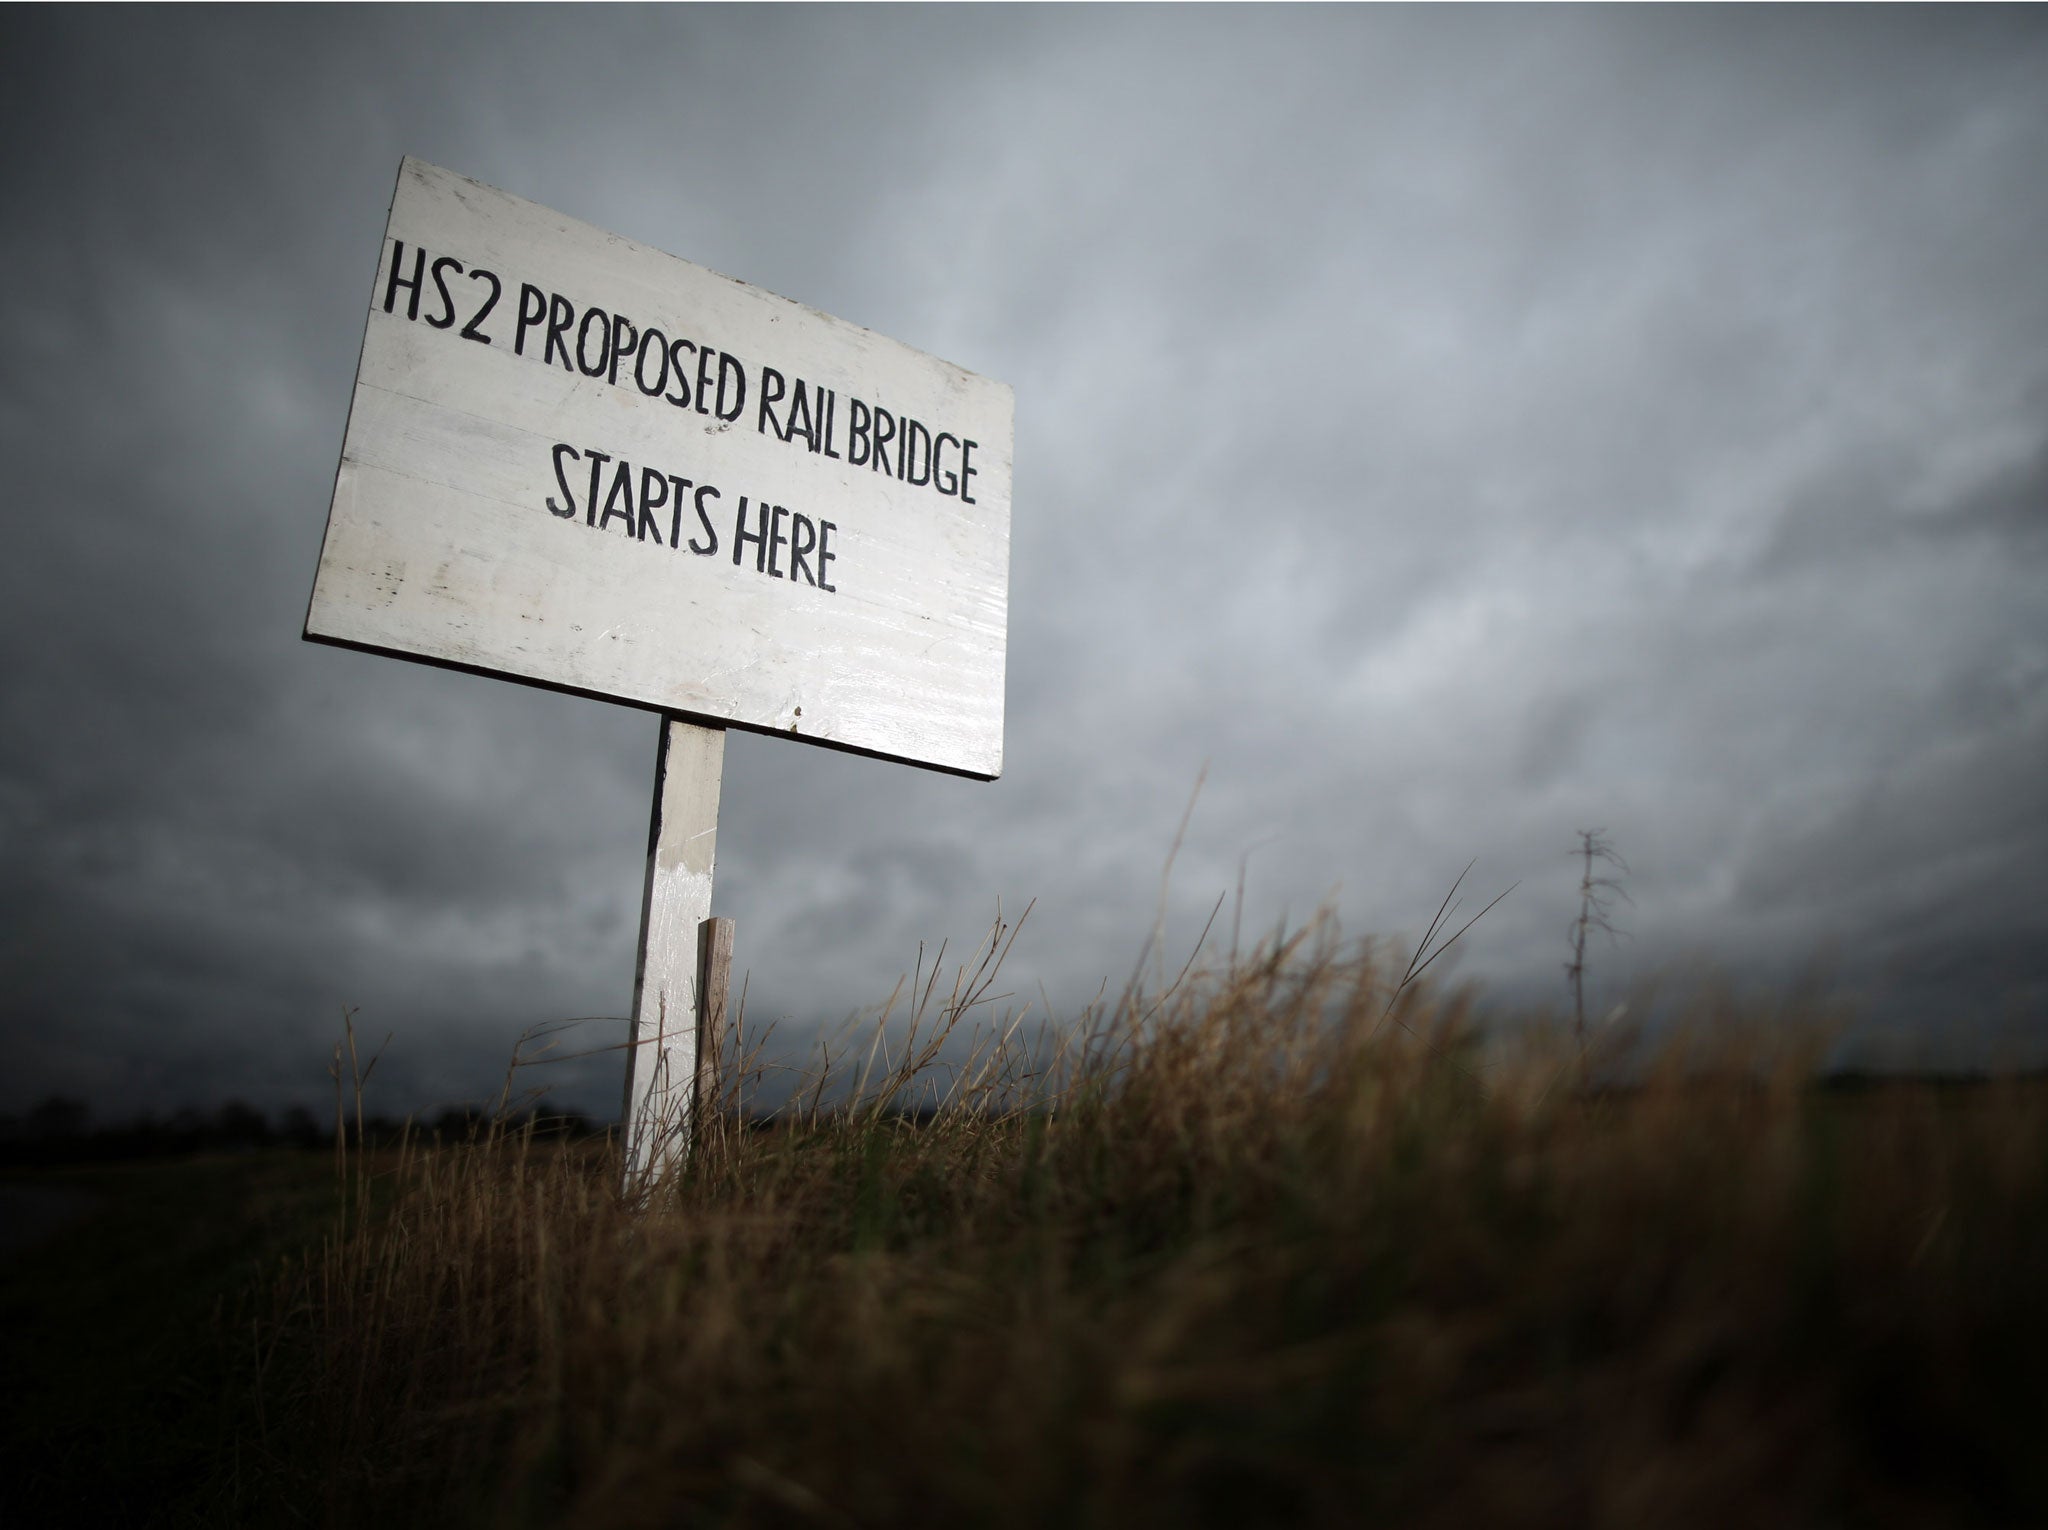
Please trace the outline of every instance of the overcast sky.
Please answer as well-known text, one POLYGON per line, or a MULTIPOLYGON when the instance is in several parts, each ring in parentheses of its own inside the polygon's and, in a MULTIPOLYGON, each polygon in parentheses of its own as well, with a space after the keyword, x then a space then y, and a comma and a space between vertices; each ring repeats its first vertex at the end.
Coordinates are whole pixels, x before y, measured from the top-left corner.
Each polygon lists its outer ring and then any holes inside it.
MULTIPOLYGON (((0 423, 11 544, 0 564, 0 1110, 64 1090, 109 1115, 227 1099, 317 1103, 343 1006, 389 1048, 370 1102, 397 1112, 490 1093, 523 1026, 628 1008, 657 727, 652 714, 300 640, 395 173, 407 153, 856 322, 1016 389, 1006 773, 992 785, 736 733, 727 748, 716 905, 737 919, 749 1014, 792 1040, 884 998, 923 943, 965 942, 1035 898, 1009 986, 1068 1018, 1138 955, 1182 808, 1208 768, 1171 886, 1176 953, 1245 865, 1249 927, 1336 904, 1347 931, 1413 939, 1467 860, 1473 903, 1520 884, 1468 937, 1461 974, 1518 1003, 1562 1005, 1575 830, 1602 826, 1629 863, 1626 943, 1592 951, 1597 1002, 1687 960, 1776 981, 1817 962, 1869 1006, 1858 1055, 1959 1064, 2048 1059, 2048 23, 1999 10, 529 9, 6 13, 0 423)), ((617 1058, 555 1074, 561 1103, 616 1110, 617 1058)))

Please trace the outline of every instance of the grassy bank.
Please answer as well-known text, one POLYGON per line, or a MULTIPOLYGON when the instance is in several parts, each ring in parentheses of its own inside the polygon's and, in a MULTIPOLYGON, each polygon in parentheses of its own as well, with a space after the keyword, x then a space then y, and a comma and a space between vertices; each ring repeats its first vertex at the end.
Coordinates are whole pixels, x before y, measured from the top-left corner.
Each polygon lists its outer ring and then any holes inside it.
MULTIPOLYGON (((255 1448, 336 1523, 599 1525, 968 1524, 1897 1525, 2047 1523, 2048 1119, 2033 1087, 1814 1089, 1802 1061, 1729 1031, 1626 1092, 1584 1090, 1576 1057, 1551 1049, 1485 1059, 1461 1041, 1459 1005, 1395 983, 1371 952, 1297 945, 1219 976, 1105 1009, 1083 1042, 1048 1060, 987 1037, 968 1067, 935 1079, 915 1047, 848 1104, 717 1138, 668 1200, 642 1215, 619 1204, 611 1156, 502 1139, 409 1157, 390 1218, 330 1247, 287 1292, 255 1448), (924 1083, 942 1102, 914 1123, 890 1111, 924 1083)), ((930 1021, 971 1023, 958 995, 930 1021)))
POLYGON ((847 1089, 807 1095, 766 1128, 717 1132, 659 1205, 623 1206, 611 1147, 497 1134, 348 1166, 374 1192, 298 1261, 262 1277, 259 1310, 224 1302, 181 1394, 214 1437, 180 1504, 193 1523, 551 1526, 780 1525, 2000 1525, 2047 1522, 2048 1102, 2038 1085, 1814 1087, 1788 1013, 1744 1034, 1727 1014, 1627 1091, 1591 1089, 1575 1053, 1537 1045, 1512 1056, 1470 1045, 1458 1001, 1399 983, 1370 950, 1303 941, 1217 974, 1107 1006, 1057 1054, 989 1029, 969 1047, 981 977, 917 1003, 918 1036, 849 1057, 847 1089))
POLYGON ((330 1157, 285 1150, 13 1173, 7 1182, 76 1203, 76 1214, 0 1264, 0 1465, 7 1522, 23 1526, 204 1525, 243 1522, 239 1505, 274 1496, 253 1479, 264 1464, 244 1449, 260 1432, 256 1344, 274 1309, 269 1293, 329 1233, 339 1201, 330 1157))

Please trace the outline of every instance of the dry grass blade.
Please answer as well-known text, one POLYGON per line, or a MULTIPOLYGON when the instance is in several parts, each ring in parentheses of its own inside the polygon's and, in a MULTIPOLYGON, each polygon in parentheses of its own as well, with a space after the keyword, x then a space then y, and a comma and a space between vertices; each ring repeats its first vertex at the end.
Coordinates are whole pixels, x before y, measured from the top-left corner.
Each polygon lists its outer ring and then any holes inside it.
MULTIPOLYGON (((2048 1415, 2038 1377, 2048 1364, 2048 1098, 2038 1083, 1956 1097, 1916 1084, 1858 1094, 1814 1089, 1783 1055, 1733 1043, 1726 998, 1702 990, 1696 1009, 1710 1036, 1629 1091, 1556 1090, 1572 1057, 1535 1037, 1477 1081, 1464 1065, 1466 999, 1438 988, 1432 961, 1478 919, 1456 922, 1460 878, 1404 967, 1318 918, 1213 969, 1192 960, 1156 992, 1134 986, 1062 1026, 994 1009, 1018 928, 1002 919, 947 979, 923 956, 882 1016, 892 1035, 821 1045, 822 1073, 678 1176, 671 1199, 638 1215, 617 1196, 614 1149, 491 1129, 386 1163, 381 1215, 355 1221, 282 1294, 279 1319, 259 1336, 264 1440, 278 1502, 330 1502, 337 1522, 561 1526, 867 1524, 1455 1525, 1939 1523, 2043 1523, 2048 1495, 2036 1448, 2048 1415)), ((1793 1004, 1757 1017, 1756 1034, 1782 1035, 1800 1016, 1793 1004)), ((731 1075, 767 1068, 744 1035, 731 1075)))

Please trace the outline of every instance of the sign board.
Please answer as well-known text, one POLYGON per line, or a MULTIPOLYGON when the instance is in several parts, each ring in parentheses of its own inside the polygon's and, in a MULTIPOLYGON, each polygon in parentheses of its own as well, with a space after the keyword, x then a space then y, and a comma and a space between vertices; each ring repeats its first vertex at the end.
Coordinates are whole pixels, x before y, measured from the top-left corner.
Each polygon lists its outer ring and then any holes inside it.
POLYGON ((413 159, 404 160, 391 207, 305 636, 654 708, 705 724, 771 732, 988 780, 1001 772, 1013 419, 1011 390, 868 331, 413 159))

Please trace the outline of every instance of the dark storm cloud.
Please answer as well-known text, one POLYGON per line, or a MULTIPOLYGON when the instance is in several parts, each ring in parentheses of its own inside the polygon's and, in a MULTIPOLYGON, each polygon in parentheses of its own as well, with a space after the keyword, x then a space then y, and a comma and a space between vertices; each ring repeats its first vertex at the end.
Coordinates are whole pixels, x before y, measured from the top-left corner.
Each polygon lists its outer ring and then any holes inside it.
MULTIPOLYGON (((1137 953, 1183 807, 1208 766, 1167 900, 1172 944, 1245 876, 1248 928, 1307 913, 1336 888, 1349 927, 1413 932, 1471 856, 1482 895, 1523 883, 1470 938, 1466 969, 1520 999, 1556 998, 1575 828, 1604 824, 1631 862, 1630 942, 1597 958, 1602 989, 1695 953, 1775 979, 1826 953, 1876 1010, 1868 1044, 1896 1058, 2041 1055, 2048 632, 2041 603, 2048 480, 2048 35, 2028 12, 716 10, 20 13, 7 19, 0 439, 15 509, 0 575, 0 914, 10 1106, 56 1087, 123 1104, 317 1097, 342 1004, 383 1035, 394 1108, 491 1090, 522 1026, 626 1007, 656 728, 645 714, 303 644, 297 639, 347 408, 365 294, 398 157, 409 152, 843 316, 1015 385, 1018 402, 1007 773, 990 787, 746 736, 728 743, 718 902, 739 919, 752 1011, 799 1031, 880 1001, 917 956, 1037 901, 1010 986, 1069 1015, 1137 953)), ((560 1074, 576 1103, 610 1107, 617 1069, 601 1060, 560 1074)))

